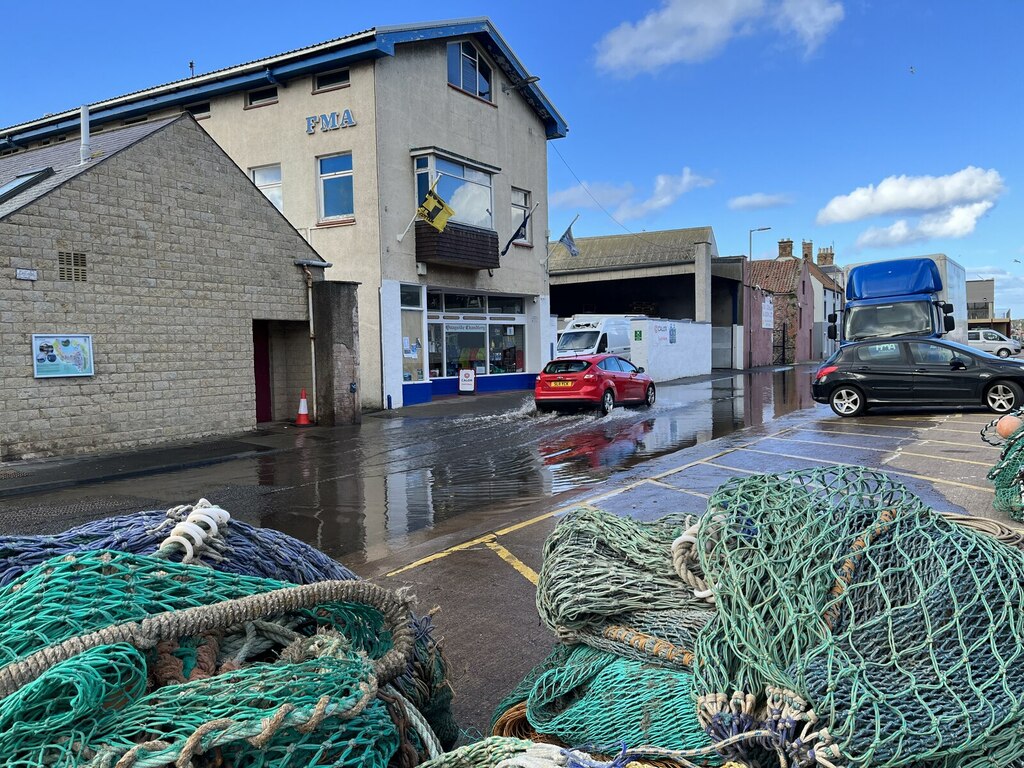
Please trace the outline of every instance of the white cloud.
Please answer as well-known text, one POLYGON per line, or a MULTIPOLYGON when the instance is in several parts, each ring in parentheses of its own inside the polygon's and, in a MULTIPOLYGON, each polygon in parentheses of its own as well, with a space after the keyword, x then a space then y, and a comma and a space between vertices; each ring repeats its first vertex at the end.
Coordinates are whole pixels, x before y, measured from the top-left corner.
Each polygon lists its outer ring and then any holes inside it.
POLYGON ((618 185, 601 182, 592 182, 582 181, 586 189, 579 185, 555 192, 550 196, 549 204, 554 207, 561 208, 590 209, 602 206, 609 208, 619 205, 631 197, 635 191, 633 185, 629 183, 618 185))
POLYGON ((1004 188, 1000 174, 994 169, 985 170, 970 166, 960 171, 944 176, 890 176, 875 186, 860 187, 848 194, 835 197, 817 214, 817 223, 821 225, 857 221, 870 217, 912 211, 933 211, 971 203, 993 200, 1001 194, 1004 188))
POLYGON ((624 22, 607 33, 597 45, 597 65, 599 69, 623 77, 630 77, 640 73, 653 73, 678 62, 691 63, 704 61, 717 55, 735 36, 773 29, 795 34, 803 42, 806 54, 813 53, 844 17, 843 4, 838 0, 662 0, 662 6, 635 22, 624 22))
POLYGON ((813 53, 830 33, 845 18, 842 3, 829 0, 783 0, 776 10, 776 23, 782 30, 795 32, 803 41, 806 55, 813 53))
POLYGON ((764 11, 763 0, 663 0, 662 7, 649 13, 637 23, 624 22, 609 32, 598 44, 597 65, 599 69, 623 76, 630 76, 643 72, 655 72, 673 63, 703 61, 717 54, 740 29, 743 24, 762 15, 764 11))
POLYGON ((879 228, 869 228, 858 237, 856 244, 857 248, 880 247, 888 247, 937 238, 962 238, 974 232, 978 220, 996 204, 990 200, 977 203, 953 207, 943 211, 923 216, 915 225, 905 220, 899 220, 889 227, 879 228))
POLYGON ((644 200, 638 202, 631 199, 624 202, 615 211, 615 217, 620 220, 638 219, 656 211, 666 208, 676 201, 683 194, 697 188, 710 186, 715 182, 711 179, 694 174, 689 167, 685 167, 679 176, 660 174, 656 177, 654 190, 651 196, 644 200))
POLYGON ((660 174, 655 177, 653 193, 647 198, 639 201, 635 199, 635 187, 629 182, 619 185, 603 182, 583 182, 591 194, 580 185, 555 192, 550 196, 549 205, 560 208, 578 208, 589 209, 603 207, 619 220, 637 219, 668 207, 682 195, 694 189, 713 185, 715 180, 697 175, 689 167, 685 167, 680 175, 660 174))
POLYGON ((753 194, 735 197, 730 199, 727 204, 729 209, 734 210, 755 210, 779 207, 791 204, 793 200, 791 196, 786 194, 770 194, 758 192, 753 194))

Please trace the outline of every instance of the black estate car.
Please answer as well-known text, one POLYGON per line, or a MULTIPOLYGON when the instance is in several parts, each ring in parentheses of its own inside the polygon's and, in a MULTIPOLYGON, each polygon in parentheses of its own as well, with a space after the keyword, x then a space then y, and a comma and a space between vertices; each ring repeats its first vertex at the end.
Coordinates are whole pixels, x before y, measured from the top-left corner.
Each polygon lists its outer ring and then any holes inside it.
POLYGON ((872 405, 982 405, 997 413, 1004 413, 1020 407, 1024 401, 1024 364, 1020 361, 1001 358, 958 343, 938 339, 898 337, 852 343, 844 346, 820 366, 815 375, 811 390, 814 400, 829 404, 836 414, 846 417, 858 416, 872 405))

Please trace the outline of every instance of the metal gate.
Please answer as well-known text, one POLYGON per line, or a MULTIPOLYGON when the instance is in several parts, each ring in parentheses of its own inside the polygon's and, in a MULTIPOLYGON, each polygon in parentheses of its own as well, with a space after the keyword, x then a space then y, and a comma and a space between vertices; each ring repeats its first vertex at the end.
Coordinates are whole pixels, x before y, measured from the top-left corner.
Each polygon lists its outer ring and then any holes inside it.
POLYGON ((789 364, 793 362, 792 356, 793 348, 789 342, 788 333, 788 324, 784 323, 779 327, 775 328, 773 332, 773 364, 778 365, 782 365, 789 364))

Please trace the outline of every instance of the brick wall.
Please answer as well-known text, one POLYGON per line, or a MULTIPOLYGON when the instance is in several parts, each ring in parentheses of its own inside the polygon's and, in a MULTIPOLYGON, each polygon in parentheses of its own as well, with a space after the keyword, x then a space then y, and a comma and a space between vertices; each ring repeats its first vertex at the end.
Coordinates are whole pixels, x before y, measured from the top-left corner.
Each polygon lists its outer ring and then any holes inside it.
POLYGON ((191 119, 180 119, 116 154, 0 222, 0 402, 5 416, 0 440, 0 459, 87 452, 248 430, 255 426, 252 319, 305 321, 306 291, 303 274, 292 261, 317 257, 239 169, 191 119), (33 379, 31 333, 90 333, 94 338, 95 376, 83 378, 33 379), (72 250, 88 254, 88 282, 57 281, 57 251, 72 250), (38 282, 15 281, 14 268, 37 268, 38 282))

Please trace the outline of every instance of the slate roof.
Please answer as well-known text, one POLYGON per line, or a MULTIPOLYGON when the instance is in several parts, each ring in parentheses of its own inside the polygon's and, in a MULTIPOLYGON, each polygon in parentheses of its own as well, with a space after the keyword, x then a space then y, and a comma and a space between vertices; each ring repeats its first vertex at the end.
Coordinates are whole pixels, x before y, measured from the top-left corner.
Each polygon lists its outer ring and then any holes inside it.
POLYGON ((712 243, 712 255, 717 253, 712 226, 617 235, 575 238, 581 255, 572 257, 565 247, 555 242, 549 244, 549 274, 583 272, 610 269, 629 269, 676 264, 694 259, 697 242, 708 242, 712 243))
POLYGON ((115 154, 154 133, 177 119, 191 119, 187 115, 148 122, 91 135, 90 142, 92 161, 80 165, 80 142, 76 140, 61 142, 0 158, 0 187, 25 173, 52 167, 54 174, 28 187, 14 196, 0 203, 0 220, 42 197, 49 192, 115 154))
MULTIPOLYGON (((528 82, 531 75, 488 18, 483 16, 439 21, 375 27, 323 42, 102 100, 88 105, 96 121, 100 123, 123 119, 169 106, 201 102, 223 93, 246 90, 287 80, 316 71, 328 71, 353 61, 393 55, 397 44, 465 36, 471 36, 484 45, 497 65, 514 84, 518 82, 520 95, 545 123, 549 139, 565 136, 568 129, 565 121, 536 81, 528 82)), ((14 144, 77 129, 78 107, 0 129, 0 144, 6 139, 12 139, 14 144)))
POLYGON ((748 283, 763 290, 776 294, 796 293, 798 284, 800 279, 802 259, 796 258, 755 260, 749 262, 748 273, 748 283))
POLYGON ((834 279, 827 274, 816 264, 812 262, 808 262, 809 273, 822 284, 826 290, 830 290, 841 294, 844 290, 838 285, 834 279))

